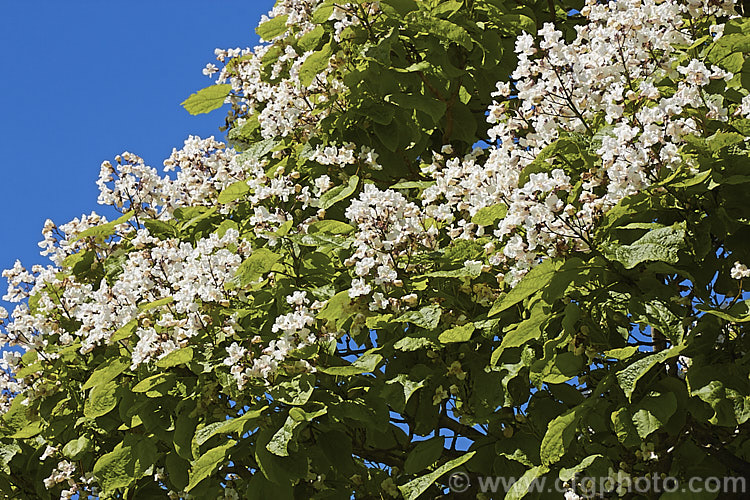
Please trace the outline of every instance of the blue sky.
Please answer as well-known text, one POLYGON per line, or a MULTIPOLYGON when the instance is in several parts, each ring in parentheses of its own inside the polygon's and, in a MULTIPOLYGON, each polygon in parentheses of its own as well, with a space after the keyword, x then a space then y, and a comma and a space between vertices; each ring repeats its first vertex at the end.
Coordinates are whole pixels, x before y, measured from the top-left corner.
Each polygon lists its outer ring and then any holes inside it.
MULTIPOLYGON (((37 246, 44 221, 49 218, 59 224, 93 210, 104 215, 108 212, 96 203, 98 193, 95 183, 101 162, 125 151, 133 152, 161 171, 163 159, 189 135, 224 137, 217 129, 223 122, 223 111, 192 117, 179 105, 189 94, 211 83, 201 72, 206 63, 215 61, 214 48, 254 46, 259 41, 253 30, 262 15, 274 5, 272 0, 220 1, 173 0, 117 2, 32 0, 24 2, 3 2, 0 18, 0 56, 4 66, 0 85, 0 269, 10 268, 18 257, 27 267, 44 261, 37 246)), ((5 294, 6 284, 4 279, 0 280, 0 296, 5 294)))

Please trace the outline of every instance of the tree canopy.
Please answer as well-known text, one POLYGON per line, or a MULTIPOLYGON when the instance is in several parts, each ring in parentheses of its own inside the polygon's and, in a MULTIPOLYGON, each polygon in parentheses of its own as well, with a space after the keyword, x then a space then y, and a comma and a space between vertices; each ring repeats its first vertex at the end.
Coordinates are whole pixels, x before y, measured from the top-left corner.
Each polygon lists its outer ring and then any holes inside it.
POLYGON ((504 0, 382 0, 378 1, 280 0, 256 30, 263 43, 252 49, 216 49, 217 62, 203 70, 216 81, 182 103, 193 115, 231 105, 222 127, 227 143, 192 136, 164 162, 164 175, 130 152, 101 164, 98 201, 123 214, 112 222, 94 213, 63 224, 45 223, 41 247, 50 264, 4 271, 10 285, 4 299, 19 303, 11 314, 0 308, 3 344, 23 351, 4 351, 0 376, 0 491, 8 498, 301 499, 560 498, 561 492, 527 491, 536 479, 567 482, 566 499, 587 493, 573 476, 613 477, 624 497, 627 478, 661 474, 676 478, 750 476, 750 352, 744 326, 750 319, 750 203, 750 23, 741 5, 719 0, 516 1, 504 0), (475 478, 496 476, 521 479, 487 492, 475 478), (448 494, 449 476, 465 472, 471 483, 448 494))

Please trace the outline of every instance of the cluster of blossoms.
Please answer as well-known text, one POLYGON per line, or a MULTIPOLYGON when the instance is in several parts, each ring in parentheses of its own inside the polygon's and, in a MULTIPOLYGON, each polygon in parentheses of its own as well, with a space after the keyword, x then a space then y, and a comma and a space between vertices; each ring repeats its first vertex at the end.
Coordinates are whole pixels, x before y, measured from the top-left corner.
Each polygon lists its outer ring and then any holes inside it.
MULTIPOLYGON (((355 252, 344 264, 354 267, 354 272, 357 277, 352 282, 349 296, 353 298, 370 294, 373 284, 387 292, 391 286, 400 287, 404 284, 399 277, 399 271, 406 271, 405 264, 400 264, 408 260, 411 255, 422 249, 433 247, 438 233, 436 226, 425 228, 425 218, 419 207, 394 190, 381 191, 372 184, 366 184, 358 199, 353 200, 344 214, 356 228, 354 243, 355 252)), ((381 290, 372 295, 371 310, 385 309, 389 302, 381 290)))
MULTIPOLYGON (((237 381, 240 390, 246 383, 249 376, 268 380, 275 374, 293 351, 301 349, 321 341, 332 340, 333 336, 325 333, 318 334, 310 329, 315 321, 315 312, 323 307, 324 303, 316 301, 311 304, 306 292, 298 291, 286 297, 287 304, 293 307, 293 312, 276 317, 271 331, 279 336, 275 339, 270 341, 267 347, 263 348, 257 357, 248 353, 247 349, 235 342, 225 349, 228 355, 223 364, 231 367, 230 371, 237 381)), ((298 360, 284 368, 291 373, 311 372, 315 369, 305 360, 298 360)), ((253 338, 251 343, 256 344, 260 342, 260 337, 253 338)))
POLYGON ((59 462, 57 466, 49 477, 44 479, 44 483, 47 489, 58 483, 70 480, 75 472, 76 468, 75 464, 69 462, 69 461, 64 460, 59 462))
MULTIPOLYGON (((7 310, 0 310, 0 321, 7 323, 2 339, 3 345, 42 348, 51 345, 78 345, 81 353, 91 352, 96 346, 109 344, 116 332, 131 328, 138 339, 132 347, 132 368, 159 359, 184 346, 200 332, 221 328, 230 339, 236 325, 232 316, 222 324, 213 324, 206 310, 214 305, 226 306, 241 294, 233 284, 239 266, 251 253, 250 243, 232 226, 192 242, 153 234, 139 223, 139 217, 173 223, 177 209, 189 207, 215 207, 220 192, 233 183, 245 183, 248 189, 245 198, 253 209, 246 228, 255 238, 264 238, 275 244, 274 232, 292 216, 279 205, 289 202, 305 209, 333 184, 326 175, 310 181, 311 185, 302 186, 297 172, 286 174, 278 168, 272 176, 265 173, 266 160, 244 159, 233 150, 214 140, 190 137, 182 150, 175 150, 165 162, 165 171, 176 171, 176 178, 160 175, 135 155, 125 153, 117 158, 117 168, 106 161, 102 166, 99 182, 101 204, 111 205, 120 212, 132 210, 134 217, 113 227, 109 239, 115 246, 102 247, 83 232, 107 223, 107 219, 93 212, 59 226, 47 220, 40 246, 53 265, 33 267, 30 272, 19 263, 2 274, 8 281, 8 290, 2 299, 18 303, 9 321, 7 310), (116 246, 127 250, 118 263, 119 271, 93 283, 59 271, 71 265, 66 259, 78 259, 90 254, 93 264, 108 259, 116 246), (24 300, 34 298, 33 311, 24 300)), ((267 377, 274 373, 290 351, 314 340, 307 332, 299 333, 297 341, 292 342, 292 330, 280 327, 286 337, 269 345, 246 372, 235 374, 242 385, 245 376, 267 377)), ((25 389, 25 380, 15 381, 10 374, 16 360, 14 356, 6 361, 2 375, 2 409, 7 410, 11 397, 25 389)), ((308 325, 313 317, 304 303, 296 313, 305 315, 308 325)), ((234 203, 221 204, 221 211, 227 212, 234 203)), ((57 354, 49 352, 47 359, 54 359, 57 354)))
POLYGON ((359 162, 371 170, 382 170, 382 166, 377 161, 379 155, 373 150, 366 146, 361 146, 358 154, 356 145, 352 143, 346 143, 339 146, 334 144, 323 147, 318 146, 311 156, 311 160, 315 161, 322 165, 330 165, 343 166, 353 164, 359 162))
POLYGON ((210 137, 206 140, 191 135, 180 150, 174 149, 170 157, 164 163, 165 171, 176 171, 176 179, 160 176, 156 169, 145 165, 140 157, 126 152, 116 158, 117 164, 116 168, 108 160, 102 163, 97 184, 100 191, 99 204, 110 205, 120 210, 127 208, 138 210, 153 218, 170 218, 176 208, 191 206, 211 206, 220 192, 229 185, 240 180, 248 180, 248 166, 241 161, 235 151, 210 137))
MULTIPOLYGON (((71 500, 74 498, 88 498, 89 496, 98 497, 99 489, 96 485, 96 479, 92 473, 87 473, 77 479, 74 477, 76 470, 76 464, 66 460, 61 460, 47 478, 43 479, 43 483, 46 489, 52 489, 62 482, 68 487, 61 490, 59 500, 71 500)), ((57 453, 57 449, 48 446, 43 455, 40 456, 40 460, 43 461, 50 456, 57 453)))
MULTIPOLYGON (((547 23, 540 31, 538 47, 528 33, 517 38, 518 67, 512 75, 513 83, 498 83, 495 97, 506 98, 490 106, 487 120, 494 126, 488 131, 492 144, 486 151, 476 151, 463 158, 443 159, 442 154, 434 154, 434 163, 425 170, 437 183, 423 194, 424 212, 449 224, 450 236, 472 238, 482 235, 488 230, 471 222, 471 217, 483 208, 503 203, 508 213, 497 224, 493 234, 500 241, 489 245, 490 263, 507 265, 506 282, 514 285, 527 270, 544 258, 572 250, 587 250, 589 235, 599 217, 625 197, 649 187, 664 169, 675 169, 683 160, 679 150, 688 135, 700 132, 702 125, 688 111, 702 109, 707 118, 726 121, 728 114, 720 96, 711 94, 704 88, 713 80, 730 79, 733 75, 715 66, 709 68, 696 58, 672 68, 676 46, 690 46, 694 41, 687 16, 731 15, 732 5, 693 2, 686 6, 675 1, 626 0, 606 3, 589 2, 581 12, 590 19, 587 24, 576 27, 578 37, 566 44, 562 33, 547 23), (574 179, 553 164, 555 157, 539 157, 542 150, 556 142, 582 149, 582 155, 589 159, 574 179), (676 82, 676 92, 663 95, 657 86, 664 77, 676 82), (522 182, 521 172, 535 162, 535 171, 522 182), (608 126, 596 131, 593 124, 602 119, 608 126), (625 113, 626 106, 636 106, 636 113, 625 113), (579 180, 581 189, 572 195, 579 180)), ((723 24, 713 28, 716 37, 721 36, 723 24)))
MULTIPOLYGON (((335 102, 342 107, 346 88, 336 69, 342 62, 331 56, 326 66, 307 83, 300 79, 300 69, 313 51, 300 49, 299 40, 314 30, 317 24, 312 21, 312 13, 322 0, 284 0, 278 2, 269 14, 270 18, 286 17, 286 30, 253 49, 216 49, 217 60, 222 63, 232 58, 232 65, 225 65, 220 71, 211 63, 204 70, 204 74, 211 76, 218 71, 217 83, 231 83, 233 92, 229 99, 238 108, 241 115, 249 114, 256 115, 262 135, 267 138, 294 134, 299 137, 308 137, 319 121, 329 115, 330 109, 320 105, 326 102, 335 102), (265 68, 264 59, 273 50, 281 52, 269 69, 265 68)), ((347 27, 360 23, 360 13, 371 17, 380 11, 376 1, 370 4, 346 3, 335 6, 330 15, 330 20, 335 20, 333 38, 338 42, 347 27)), ((260 25, 269 18, 264 16, 260 25)))
POLYGON ((735 262, 730 272, 730 276, 734 279, 739 280, 750 277, 750 270, 746 265, 739 262, 735 262))

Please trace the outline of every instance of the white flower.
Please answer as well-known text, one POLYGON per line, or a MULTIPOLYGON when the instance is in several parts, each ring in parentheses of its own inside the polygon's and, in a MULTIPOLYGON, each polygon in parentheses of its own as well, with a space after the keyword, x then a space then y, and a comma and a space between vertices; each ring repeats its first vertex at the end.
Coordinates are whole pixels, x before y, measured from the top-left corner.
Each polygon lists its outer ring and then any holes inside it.
POLYGON ((44 452, 43 453, 39 458, 40 462, 45 460, 49 457, 57 453, 58 447, 54 447, 47 445, 44 452))
POLYGON ((238 342, 233 342, 229 347, 225 348, 228 354, 228 357, 224 359, 223 363, 228 366, 234 366, 241 362, 246 353, 246 348, 239 346, 238 342))
POLYGON ((211 76, 215 73, 219 71, 217 67, 213 64, 212 63, 208 63, 202 71, 203 75, 207 76, 211 76))
POLYGON ((315 179, 314 184, 317 190, 317 195, 319 196, 328 190, 332 185, 329 175, 323 175, 315 179))
POLYGON ((372 300, 369 305, 369 310, 373 311, 382 310, 388 308, 389 302, 385 295, 379 292, 374 292, 372 298, 372 300))
POLYGON ((351 287, 348 293, 350 298, 355 298, 360 296, 367 295, 371 292, 371 286, 365 283, 364 279, 360 278, 357 278, 351 281, 351 287))
POLYGON ((296 291, 291 295, 286 297, 287 304, 301 306, 309 303, 309 301, 306 297, 306 291, 296 291))
POLYGON ((730 276, 734 279, 739 280, 745 278, 750 277, 750 271, 747 266, 739 262, 735 262, 733 267, 730 272, 730 276))
POLYGON ((741 102, 739 110, 740 115, 741 115, 745 118, 750 118, 750 94, 749 94, 745 96, 744 96, 741 102))
POLYGON ((578 495, 572 490, 566 490, 564 496, 564 500, 579 500, 581 497, 578 495))
POLYGON ((705 65, 700 61, 696 59, 692 59, 687 67, 683 66, 678 67, 678 71, 686 77, 687 82, 697 86, 706 86, 710 81, 710 75, 711 73, 705 65))

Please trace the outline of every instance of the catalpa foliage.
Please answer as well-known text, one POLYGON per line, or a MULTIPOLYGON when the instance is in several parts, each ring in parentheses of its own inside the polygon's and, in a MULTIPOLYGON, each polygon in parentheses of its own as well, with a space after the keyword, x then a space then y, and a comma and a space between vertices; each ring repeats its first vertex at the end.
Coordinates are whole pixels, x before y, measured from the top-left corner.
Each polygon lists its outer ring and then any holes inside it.
MULTIPOLYGON (((0 432, 0 489, 7 498, 71 498, 426 499, 444 496, 450 473, 523 478, 492 498, 545 497, 525 490, 536 478, 568 481, 576 474, 622 481, 652 473, 676 477, 749 475, 750 353, 744 325, 749 321, 750 206, 745 199, 750 185, 750 23, 731 1, 627 0, 591 3, 409 0, 339 3, 328 0, 280 0, 256 30, 264 42, 255 48, 220 50, 203 71, 216 82, 183 102, 190 113, 209 112, 228 102, 227 142, 191 137, 165 161, 162 174, 129 152, 101 165, 99 202, 123 214, 111 222, 93 213, 62 225, 47 221, 40 246, 51 263, 26 270, 21 263, 3 273, 10 283, 4 299, 19 304, 11 315, 0 309, 4 344, 24 351, 3 356, 0 432)), ((466 498, 489 498, 473 480, 466 498)), ((571 482, 565 498, 584 494, 571 482)))

